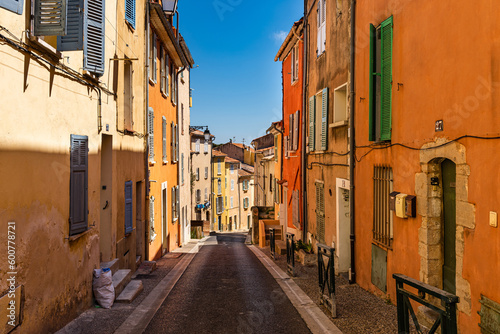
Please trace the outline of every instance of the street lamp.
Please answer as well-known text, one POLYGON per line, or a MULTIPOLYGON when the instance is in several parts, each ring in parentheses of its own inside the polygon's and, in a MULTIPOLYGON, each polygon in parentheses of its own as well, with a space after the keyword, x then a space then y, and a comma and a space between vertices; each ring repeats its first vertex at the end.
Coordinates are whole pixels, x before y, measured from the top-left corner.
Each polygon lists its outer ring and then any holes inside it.
POLYGON ((163 11, 167 14, 172 14, 176 13, 178 0, 163 0, 162 3, 163 11))

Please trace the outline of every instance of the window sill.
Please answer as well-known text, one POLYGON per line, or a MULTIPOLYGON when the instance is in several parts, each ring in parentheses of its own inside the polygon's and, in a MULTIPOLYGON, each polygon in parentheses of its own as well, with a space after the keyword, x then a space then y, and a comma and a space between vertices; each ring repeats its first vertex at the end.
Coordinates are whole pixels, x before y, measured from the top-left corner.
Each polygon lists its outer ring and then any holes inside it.
POLYGON ((130 237, 133 233, 133 232, 137 230, 134 228, 129 232, 127 233, 126 231, 125 235, 125 239, 126 238, 130 237))
POLYGON ((329 124, 329 128, 336 128, 346 126, 348 125, 348 121, 346 120, 342 120, 344 121, 341 121, 329 124))
POLYGON ((36 36, 30 36, 29 39, 32 42, 36 44, 40 47, 50 56, 57 59, 62 59, 62 52, 58 51, 53 47, 42 39, 41 39, 36 36))
POLYGON ((149 83, 151 86, 155 86, 156 85, 156 81, 155 81, 151 78, 149 78, 149 83))
POLYGON ((323 51, 321 54, 317 55, 317 59, 318 61, 321 57, 322 59, 322 56, 326 54, 326 51, 323 51))
POLYGON ((161 93, 163 97, 163 98, 168 99, 169 97, 169 95, 162 91, 161 92, 161 93))
POLYGON ((163 160, 162 163, 163 165, 167 165, 168 164, 168 160, 163 160))
POLYGON ((131 32, 135 32, 135 29, 132 23, 131 23, 126 19, 125 18, 125 22, 131 32))
POLYGON ((66 238, 70 241, 68 242, 72 242, 76 241, 81 238, 88 234, 94 230, 94 226, 90 226, 87 230, 77 235, 71 236, 68 238, 66 238))
POLYGON ((156 163, 156 161, 149 161, 148 164, 149 162, 149 166, 154 166, 156 163))
POLYGON ((291 83, 291 86, 295 86, 298 82, 299 81, 297 77, 297 79, 291 83))

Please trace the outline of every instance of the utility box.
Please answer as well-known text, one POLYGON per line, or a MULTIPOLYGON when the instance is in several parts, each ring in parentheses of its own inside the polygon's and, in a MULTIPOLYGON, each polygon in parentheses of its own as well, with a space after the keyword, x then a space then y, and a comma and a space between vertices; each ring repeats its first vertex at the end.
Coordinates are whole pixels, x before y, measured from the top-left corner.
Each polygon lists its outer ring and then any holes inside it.
POLYGON ((409 217, 415 218, 416 216, 416 196, 410 195, 409 194, 406 198, 406 215, 409 217))
POLYGON ((390 193, 390 197, 389 206, 390 210, 395 212, 396 210, 396 196, 401 193, 395 191, 390 193))
POLYGON ((395 204, 396 212, 396 216, 400 218, 407 218, 406 211, 406 199, 407 195, 405 194, 399 194, 397 195, 396 196, 395 204))

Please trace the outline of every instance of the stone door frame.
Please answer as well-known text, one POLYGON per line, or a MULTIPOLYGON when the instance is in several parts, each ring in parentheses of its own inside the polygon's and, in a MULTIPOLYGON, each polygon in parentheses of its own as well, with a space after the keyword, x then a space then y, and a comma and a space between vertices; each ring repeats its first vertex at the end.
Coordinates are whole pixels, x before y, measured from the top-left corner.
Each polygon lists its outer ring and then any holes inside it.
POLYGON ((470 168, 466 162, 466 148, 458 142, 449 142, 445 139, 437 139, 436 141, 425 145, 421 148, 420 155, 421 173, 415 174, 415 191, 417 198, 417 212, 423 218, 419 232, 420 281, 442 289, 443 243, 443 216, 441 163, 446 159, 453 161, 456 167, 456 294, 460 299, 458 310, 468 315, 471 315, 471 297, 470 284, 463 276, 464 236, 464 229, 475 229, 475 205, 468 202, 468 179, 470 175, 470 168), (439 177, 440 186, 431 186, 431 177, 439 177))

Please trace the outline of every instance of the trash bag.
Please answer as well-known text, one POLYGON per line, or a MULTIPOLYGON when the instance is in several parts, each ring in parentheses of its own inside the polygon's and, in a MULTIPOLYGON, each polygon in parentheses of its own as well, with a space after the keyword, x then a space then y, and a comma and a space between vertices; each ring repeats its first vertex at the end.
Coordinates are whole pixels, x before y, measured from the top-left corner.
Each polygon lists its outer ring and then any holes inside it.
POLYGON ((106 309, 111 308, 114 302, 115 298, 115 292, 114 287, 112 281, 112 271, 108 268, 104 268, 102 269, 94 269, 93 286, 93 290, 96 300, 100 306, 106 309))

